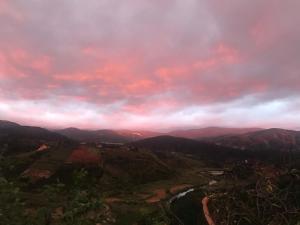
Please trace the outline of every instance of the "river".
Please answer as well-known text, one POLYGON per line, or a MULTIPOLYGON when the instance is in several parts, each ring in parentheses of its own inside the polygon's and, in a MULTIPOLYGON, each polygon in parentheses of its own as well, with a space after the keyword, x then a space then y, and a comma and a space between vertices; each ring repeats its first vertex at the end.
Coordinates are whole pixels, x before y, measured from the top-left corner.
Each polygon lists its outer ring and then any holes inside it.
POLYGON ((203 214, 203 210, 201 201, 205 195, 204 194, 201 190, 190 189, 188 190, 180 193, 173 197, 169 200, 170 208, 170 209, 173 215, 174 214, 177 219, 174 218, 172 225, 207 225, 207 223, 203 214))

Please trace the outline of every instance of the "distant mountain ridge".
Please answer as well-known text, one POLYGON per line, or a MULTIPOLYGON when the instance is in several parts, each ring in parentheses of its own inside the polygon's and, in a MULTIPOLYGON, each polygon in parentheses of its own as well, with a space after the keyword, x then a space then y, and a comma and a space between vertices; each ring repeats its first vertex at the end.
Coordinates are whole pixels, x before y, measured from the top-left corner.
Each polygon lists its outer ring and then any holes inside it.
POLYGON ((199 147, 206 148, 214 146, 213 144, 204 143, 199 141, 185 138, 163 135, 164 136, 159 136, 140 140, 129 144, 139 147, 144 147, 153 151, 175 152, 178 151, 183 152, 187 152, 198 151, 199 147))
POLYGON ((72 140, 82 142, 101 142, 124 143, 129 143, 151 138, 162 136, 164 137, 164 143, 168 139, 170 139, 170 136, 180 138, 187 138, 191 140, 202 140, 216 145, 243 150, 247 149, 256 150, 268 150, 272 149, 283 150, 300 150, 300 131, 288 130, 277 128, 268 129, 254 128, 234 128, 212 127, 184 130, 179 130, 163 133, 148 131, 122 130, 98 129, 100 130, 84 130, 76 128, 69 128, 52 131, 39 127, 23 126, 13 122, 2 120, 0 120, 0 144, 8 144, 5 142, 10 142, 12 146, 17 144, 14 140, 22 141, 26 143, 39 143, 43 140, 52 141, 61 141, 72 140))
POLYGON ((178 130, 169 132, 168 135, 174 136, 177 137, 181 137, 195 139, 199 139, 213 137, 228 135, 241 134, 257 131, 262 130, 261 128, 235 128, 215 127, 208 127, 206 128, 193 129, 183 130, 178 130))
POLYGON ((12 122, 4 120, 0 120, 0 129, 3 128, 8 128, 21 126, 19 124, 12 122))
POLYGON ((8 121, 0 120, 0 154, 10 154, 30 151, 34 150, 42 144, 46 143, 59 144, 57 143, 71 142, 67 137, 43 128, 30 126, 24 126, 8 121))
POLYGON ((160 135, 159 133, 148 131, 142 131, 120 130, 111 130, 107 129, 99 130, 86 130, 75 128, 67 128, 60 130, 56 130, 56 132, 67 137, 72 139, 75 140, 83 142, 106 142, 121 143, 125 143, 146 138, 160 135))
POLYGON ((140 140, 129 144, 135 146, 142 149, 146 149, 158 153, 178 153, 182 154, 195 156, 202 159, 216 160, 222 162, 222 160, 233 158, 243 158, 246 156, 248 156, 247 153, 240 154, 241 151, 237 151, 229 147, 223 146, 219 146, 213 143, 209 143, 205 141, 195 140, 186 138, 170 136, 164 135, 166 136, 159 136, 151 138, 140 140))
POLYGON ((245 150, 249 149, 256 150, 279 150, 281 151, 300 150, 300 131, 288 130, 277 128, 270 128, 272 129, 267 129, 248 133, 244 134, 227 136, 219 137, 215 137, 208 139, 209 142, 214 143, 218 145, 236 148, 237 149, 245 150))
POLYGON ((124 130, 108 130, 110 129, 102 130, 87 130, 75 128, 68 128, 60 130, 56 130, 56 132, 78 141, 95 142, 103 141, 110 142, 130 142, 144 139, 154 137, 167 135, 168 136, 180 137, 192 139, 200 139, 221 136, 225 135, 242 134, 255 131, 261 130, 261 128, 233 128, 211 127, 204 128, 185 130, 178 130, 165 133, 161 132, 146 131, 124 130))

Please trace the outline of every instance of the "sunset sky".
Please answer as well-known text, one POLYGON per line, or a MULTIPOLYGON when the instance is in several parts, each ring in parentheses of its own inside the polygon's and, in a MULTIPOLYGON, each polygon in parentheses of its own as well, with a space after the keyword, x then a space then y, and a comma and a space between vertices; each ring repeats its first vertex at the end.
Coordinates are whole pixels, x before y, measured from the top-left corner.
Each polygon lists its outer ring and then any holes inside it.
POLYGON ((300 0, 119 0, 0 0, 0 118, 26 124, 48 127, 112 128, 153 129, 184 128, 214 126, 239 127, 276 127, 300 129, 300 0))

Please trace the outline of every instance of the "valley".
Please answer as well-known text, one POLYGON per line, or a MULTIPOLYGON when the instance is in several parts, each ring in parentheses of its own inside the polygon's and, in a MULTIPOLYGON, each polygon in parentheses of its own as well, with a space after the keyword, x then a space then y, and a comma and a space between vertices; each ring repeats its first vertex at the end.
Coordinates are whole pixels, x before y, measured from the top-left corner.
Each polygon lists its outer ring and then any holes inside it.
POLYGON ((83 132, 70 139, 70 133, 65 134, 34 127, 26 127, 6 121, 0 123, 0 146, 1 152, 0 177, 0 221, 4 224, 35 224, 39 225, 62 224, 85 224, 102 225, 106 224, 127 225, 198 225, 207 224, 202 207, 202 200, 205 196, 210 199, 208 206, 215 224, 258 225, 268 224, 273 225, 298 224, 300 217, 300 167, 298 137, 298 132, 279 130, 253 131, 241 134, 231 134, 215 137, 195 139, 150 133, 152 135, 132 141, 123 141, 112 132, 105 132, 101 139, 97 139, 98 131, 96 136, 83 132), (244 144, 250 149, 242 148, 244 144))

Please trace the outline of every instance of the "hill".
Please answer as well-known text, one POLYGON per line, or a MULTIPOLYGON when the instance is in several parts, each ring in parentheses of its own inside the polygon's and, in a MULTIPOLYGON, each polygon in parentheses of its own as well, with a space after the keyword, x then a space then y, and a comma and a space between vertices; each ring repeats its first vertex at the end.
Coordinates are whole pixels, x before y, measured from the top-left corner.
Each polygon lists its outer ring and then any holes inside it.
POLYGON ((293 150, 300 151, 300 132, 298 131, 280 129, 276 128, 271 128, 273 129, 269 129, 257 131, 239 135, 223 136, 224 137, 211 138, 209 141, 218 145, 230 147, 237 149, 244 150, 271 150, 286 151, 293 150))
POLYGON ((84 130, 76 128, 65 128, 67 129, 60 130, 56 130, 56 132, 74 140, 84 142, 104 142, 121 143, 128 142, 129 138, 126 137, 121 135, 117 132, 112 130, 84 130))
POLYGON ((116 132, 120 135, 121 135, 125 137, 130 141, 134 141, 143 139, 147 138, 154 137, 162 135, 162 133, 152 131, 142 130, 116 130, 116 132))
POLYGON ((205 159, 212 160, 216 162, 220 162, 227 159, 235 158, 242 158, 250 156, 247 152, 243 152, 237 151, 229 147, 219 146, 213 143, 209 143, 204 141, 200 141, 184 138, 168 136, 159 136, 156 137, 145 139, 131 143, 131 145, 135 146, 139 148, 143 148, 155 152, 180 153, 194 157, 205 159))
POLYGON ((111 149, 102 153, 103 158, 104 162, 104 173, 106 180, 108 176, 111 184, 112 179, 116 182, 122 182, 134 184, 141 183, 145 183, 153 181, 165 179, 169 177, 173 174, 173 168, 171 168, 164 162, 150 152, 139 150, 132 151, 125 148, 121 148, 117 149, 111 149))
POLYGON ((20 125, 16 123, 4 120, 0 120, 0 129, 3 128, 8 128, 19 127, 20 125))
POLYGON ((22 126, 18 124, 7 121, 0 121, 0 153, 6 155, 31 151, 36 150, 43 144, 52 145, 56 145, 59 143, 72 143, 69 139, 61 135, 39 127, 26 126, 22 126))
POLYGON ((72 178, 72 174, 76 171, 84 169, 89 173, 90 177, 101 180, 103 184, 109 187, 113 186, 128 185, 146 183, 167 178, 174 174, 174 170, 168 163, 164 162, 151 152, 137 149, 132 150, 124 146, 112 149, 108 148, 97 148, 91 145, 81 145, 73 146, 59 146, 48 151, 42 152, 32 152, 25 154, 19 154, 7 158, 7 162, 14 163, 15 167, 13 171, 5 171, 9 175, 21 176, 29 179, 31 183, 48 183, 58 179, 68 183, 72 178))
POLYGON ((181 137, 193 139, 201 139, 205 138, 221 136, 228 135, 232 135, 243 134, 255 131, 261 130, 261 128, 233 128, 215 127, 209 127, 205 128, 196 129, 182 130, 178 130, 169 132, 168 135, 177 137, 181 137))
POLYGON ((120 130, 111 130, 107 129, 97 130, 84 130, 76 128, 68 128, 60 130, 56 130, 56 132, 74 140, 80 141, 83 142, 104 142, 121 143, 125 143, 150 137, 157 136, 159 133, 148 131, 142 131, 120 130))
POLYGON ((214 145, 212 144, 202 143, 196 140, 194 140, 178 137, 163 135, 164 136, 159 136, 145 139, 131 143, 131 144, 135 146, 149 149, 153 151, 175 152, 177 151, 184 152, 197 151, 202 147, 206 148, 214 145))

